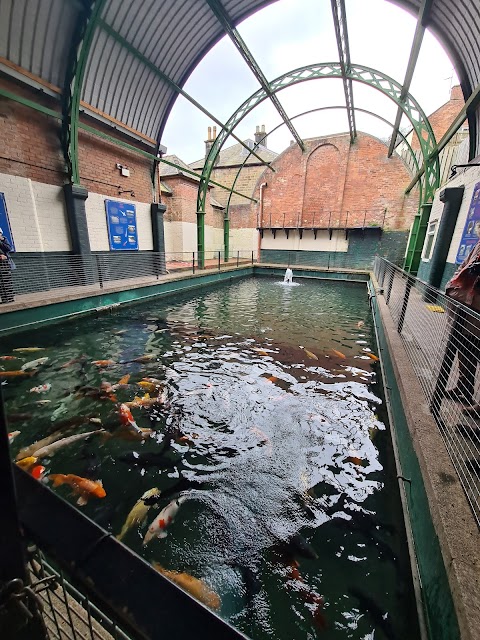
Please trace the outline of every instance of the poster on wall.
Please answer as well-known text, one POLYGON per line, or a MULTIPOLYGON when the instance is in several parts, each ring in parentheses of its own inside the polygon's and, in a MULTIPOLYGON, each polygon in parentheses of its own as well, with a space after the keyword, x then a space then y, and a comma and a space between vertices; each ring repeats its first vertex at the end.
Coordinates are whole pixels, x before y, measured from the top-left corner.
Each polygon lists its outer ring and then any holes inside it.
POLYGON ((459 264, 463 262, 469 255, 480 238, 480 182, 475 185, 465 225, 456 258, 456 263, 459 264))
POLYGON ((0 192, 0 227, 2 230, 4 235, 12 246, 13 250, 15 250, 15 247, 13 237, 10 226, 7 209, 5 196, 4 193, 0 192))
POLYGON ((110 248, 113 251, 130 250, 138 250, 138 242, 136 218, 136 209, 134 204, 130 202, 121 202, 110 200, 105 200, 105 204, 110 248))

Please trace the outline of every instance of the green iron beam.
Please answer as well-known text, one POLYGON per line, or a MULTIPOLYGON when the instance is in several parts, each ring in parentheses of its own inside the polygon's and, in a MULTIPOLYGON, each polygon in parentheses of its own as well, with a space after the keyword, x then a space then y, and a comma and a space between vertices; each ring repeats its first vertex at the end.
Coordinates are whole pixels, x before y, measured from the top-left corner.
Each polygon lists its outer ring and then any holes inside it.
POLYGON ((271 92, 269 83, 251 52, 237 30, 232 23, 225 9, 219 0, 205 0, 217 19, 220 23, 247 64, 262 88, 263 88, 272 102, 296 141, 300 148, 304 151, 303 141, 294 127, 275 93, 271 92))
MULTIPOLYGON (((194 171, 172 162, 158 157, 153 154, 143 150, 83 123, 79 121, 78 128, 103 139, 109 142, 149 159, 169 165, 182 171, 199 179, 199 175, 194 171)), ((64 117, 62 113, 48 108, 40 104, 22 97, 0 88, 0 96, 1 96, 28 107, 43 114, 56 119, 62 121, 64 117)), ((232 192, 232 188, 210 179, 210 183, 223 189, 232 192)), ((237 191, 233 191, 234 194, 256 203, 256 199, 237 191)))
MULTIPOLYGON (((132 55, 139 60, 155 74, 165 82, 179 94, 187 100, 219 126, 226 135, 230 135, 245 148, 250 151, 250 148, 237 136, 233 132, 233 130, 219 120, 204 107, 159 69, 154 64, 104 21, 99 19, 98 26, 100 27, 123 47, 132 55)), ((261 163, 270 168, 270 164, 260 157, 256 153, 255 156, 261 163)))
POLYGON ((346 12, 344 0, 331 0, 332 11, 340 63, 342 71, 342 75, 350 134, 351 143, 353 144, 357 134, 356 130, 355 115, 353 96, 353 87, 351 78, 346 77, 351 65, 346 12))
MULTIPOLYGON (((406 72, 402 88, 400 99, 404 101, 409 91, 422 43, 433 0, 423 0, 419 10, 416 28, 413 41, 406 72)), ((403 113, 402 109, 398 106, 395 122, 395 126, 392 134, 387 157, 391 157, 394 150, 399 129, 403 113)))
MULTIPOLYGON (((462 109, 451 124, 449 128, 433 151, 428 155, 428 161, 438 160, 438 155, 446 146, 470 114, 474 112, 480 103, 480 83, 472 93, 462 109)), ((425 172, 425 161, 423 166, 417 173, 407 188, 406 193, 408 194, 425 172)))
POLYGON ((94 33, 107 0, 90 0, 77 22, 76 32, 71 47, 62 97, 62 110, 63 114, 62 127, 62 138, 65 158, 68 166, 70 181, 75 184, 79 183, 78 133, 80 118, 80 107, 81 95, 86 68, 94 33))

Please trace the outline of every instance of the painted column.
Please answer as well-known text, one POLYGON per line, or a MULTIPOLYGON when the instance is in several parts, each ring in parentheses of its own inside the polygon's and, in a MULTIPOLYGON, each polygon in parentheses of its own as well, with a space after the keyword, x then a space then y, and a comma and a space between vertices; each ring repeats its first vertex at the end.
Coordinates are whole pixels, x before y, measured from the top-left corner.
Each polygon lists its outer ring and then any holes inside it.
POLYGON ((155 271, 158 275, 166 273, 165 242, 164 231, 164 215, 166 211, 166 205, 159 203, 151 203, 151 207, 152 229, 154 258, 155 264, 155 271))
POLYGON ((437 232, 436 240, 430 261, 430 270, 427 282, 432 286, 438 288, 441 283, 446 263, 449 250, 463 198, 464 190, 464 186, 443 189, 440 194, 440 201, 444 203, 444 207, 437 232))
MULTIPOLYGON (((72 257, 72 267, 71 278, 73 283, 85 285, 91 284, 101 277, 98 273, 98 264, 94 261, 92 256, 87 223, 85 202, 88 197, 88 193, 87 189, 77 184, 68 183, 63 186, 68 222, 73 252, 78 258, 72 257)), ((67 279, 66 285, 71 284, 67 279)))
POLYGON ((205 211, 197 211, 197 242, 198 258, 197 256, 198 264, 198 268, 203 269, 205 265, 205 211))
POLYGON ((228 208, 224 217, 224 261, 225 263, 229 262, 229 250, 230 222, 228 208))

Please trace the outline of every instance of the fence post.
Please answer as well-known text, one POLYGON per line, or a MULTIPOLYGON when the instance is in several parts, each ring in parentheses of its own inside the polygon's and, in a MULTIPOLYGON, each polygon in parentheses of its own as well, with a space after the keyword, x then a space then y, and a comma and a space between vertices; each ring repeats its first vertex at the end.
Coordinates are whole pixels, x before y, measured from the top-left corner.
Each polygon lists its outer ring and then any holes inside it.
POLYGON ((408 305, 409 298, 412 287, 414 283, 414 279, 407 275, 407 279, 402 307, 399 319, 397 330, 399 334, 402 332, 406 313, 408 305))
POLYGON ((251 260, 253 266, 254 263, 254 252, 252 249, 251 256, 252 254, 252 258, 251 260))
POLYGON ((395 272, 394 268, 391 268, 390 272, 390 276, 385 297, 386 304, 389 305, 389 302, 393 284, 395 272))
POLYGON ((221 259, 221 253, 222 252, 218 251, 218 269, 220 272, 221 268, 221 263, 220 265, 221 259))
POLYGON ((99 284, 100 288, 103 288, 103 273, 102 269, 101 256, 96 254, 95 259, 96 257, 96 262, 98 277, 99 284))
POLYGON ((237 268, 239 265, 239 251, 237 251, 237 268))
POLYGON ((192 271, 194 275, 195 273, 195 252, 192 252, 192 271))

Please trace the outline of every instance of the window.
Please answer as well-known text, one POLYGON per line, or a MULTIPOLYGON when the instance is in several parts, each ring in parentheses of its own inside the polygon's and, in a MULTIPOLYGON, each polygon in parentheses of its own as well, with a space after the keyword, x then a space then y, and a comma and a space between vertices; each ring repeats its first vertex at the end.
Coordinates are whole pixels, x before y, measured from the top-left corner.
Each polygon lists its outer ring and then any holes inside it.
POLYGON ((435 234, 437 225, 437 221, 429 223, 428 230, 427 230, 425 246, 423 255, 422 259, 426 261, 430 260, 433 248, 435 234))

